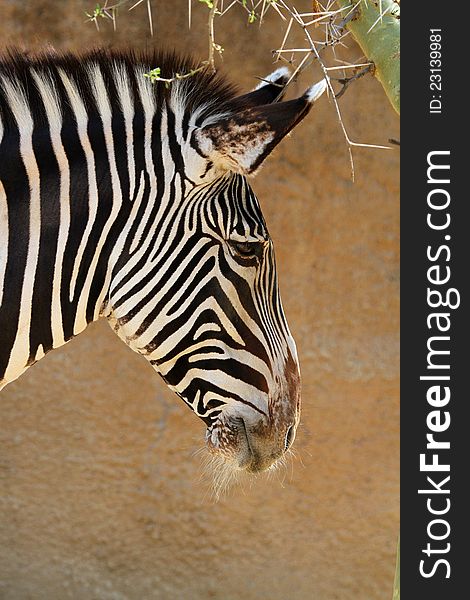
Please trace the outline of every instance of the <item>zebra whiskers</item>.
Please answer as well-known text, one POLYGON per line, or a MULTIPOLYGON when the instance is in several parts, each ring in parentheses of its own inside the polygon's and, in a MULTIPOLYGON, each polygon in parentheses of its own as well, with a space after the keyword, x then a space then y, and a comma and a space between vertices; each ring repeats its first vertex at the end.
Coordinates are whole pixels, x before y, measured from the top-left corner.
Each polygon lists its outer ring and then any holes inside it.
POLYGON ((267 469, 261 473, 248 474, 245 470, 240 468, 236 459, 213 452, 205 445, 192 452, 192 456, 200 459, 201 469, 199 481, 208 485, 209 496, 216 502, 227 496, 234 487, 240 487, 244 489, 246 485, 251 487, 254 480, 262 479, 269 481, 276 479, 283 488, 288 475, 292 480, 294 464, 298 459, 296 453, 290 448, 267 469))

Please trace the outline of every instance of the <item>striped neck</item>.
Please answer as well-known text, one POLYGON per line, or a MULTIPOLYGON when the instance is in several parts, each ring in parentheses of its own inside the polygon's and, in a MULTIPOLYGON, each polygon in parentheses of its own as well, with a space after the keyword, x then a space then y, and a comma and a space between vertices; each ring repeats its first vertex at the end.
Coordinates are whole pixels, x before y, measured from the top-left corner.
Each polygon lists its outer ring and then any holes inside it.
POLYGON ((2 242, 0 253, 0 319, 4 352, 0 359, 0 378, 8 366, 7 379, 13 379, 53 348, 61 346, 99 317, 106 307, 110 283, 118 261, 124 265, 130 256, 139 252, 160 209, 165 189, 170 190, 170 200, 174 202, 186 182, 180 177, 180 187, 168 185, 182 161, 178 159, 174 115, 165 109, 166 99, 158 96, 143 76, 143 67, 138 65, 132 73, 124 63, 117 62, 112 66, 114 78, 111 86, 109 73, 97 63, 90 62, 85 71, 72 73, 66 65, 30 66, 28 75, 34 86, 27 87, 0 71, 0 156, 0 230, 2 242))

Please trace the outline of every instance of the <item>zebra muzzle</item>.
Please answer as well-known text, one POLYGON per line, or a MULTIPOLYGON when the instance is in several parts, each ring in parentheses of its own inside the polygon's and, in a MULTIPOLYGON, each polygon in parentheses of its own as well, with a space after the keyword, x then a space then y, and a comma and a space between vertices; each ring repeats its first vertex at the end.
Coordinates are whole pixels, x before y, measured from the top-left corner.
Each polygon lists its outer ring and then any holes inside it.
POLYGON ((291 444, 295 435, 295 424, 283 425, 269 421, 264 417, 253 420, 240 416, 230 418, 218 432, 217 440, 210 438, 210 446, 213 451, 220 450, 225 457, 236 464, 237 468, 250 473, 257 473, 267 470, 277 462, 287 450, 291 444))
MULTIPOLYGON (((250 473, 256 473, 264 471, 270 468, 284 454, 284 447, 281 439, 275 439, 279 436, 260 433, 257 432, 257 428, 252 429, 243 422, 243 432, 245 436, 248 453, 247 459, 240 466, 250 473)), ((263 426, 261 429, 264 430, 263 426)))

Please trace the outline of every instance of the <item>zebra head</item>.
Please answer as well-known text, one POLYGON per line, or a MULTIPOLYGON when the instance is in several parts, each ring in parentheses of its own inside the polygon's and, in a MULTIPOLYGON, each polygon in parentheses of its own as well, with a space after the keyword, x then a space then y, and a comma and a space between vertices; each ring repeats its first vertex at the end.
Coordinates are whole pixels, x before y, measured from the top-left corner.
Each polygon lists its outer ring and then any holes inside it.
MULTIPOLYGON (((147 208, 137 207, 146 219, 140 229, 128 237, 110 286, 109 318, 116 331, 132 349, 145 356, 168 385, 207 424, 206 442, 210 452, 235 469, 257 472, 269 468, 288 450, 294 439, 300 416, 300 377, 296 347, 285 318, 279 293, 273 245, 257 199, 247 179, 281 140, 308 112, 314 101, 325 91, 325 82, 320 82, 296 100, 277 102, 289 75, 280 68, 251 93, 197 106, 189 106, 191 80, 174 85, 157 117, 149 105, 152 127, 146 130, 149 137, 147 164, 143 165, 140 185, 136 182, 135 202, 150 194, 147 208)), ((146 93, 143 86, 140 93, 145 111, 146 93)))

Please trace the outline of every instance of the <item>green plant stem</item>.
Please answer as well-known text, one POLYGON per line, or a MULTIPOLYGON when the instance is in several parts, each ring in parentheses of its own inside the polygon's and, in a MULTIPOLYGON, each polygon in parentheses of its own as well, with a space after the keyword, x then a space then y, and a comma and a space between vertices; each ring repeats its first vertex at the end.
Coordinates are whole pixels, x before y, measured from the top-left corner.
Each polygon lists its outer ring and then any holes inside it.
POLYGON ((393 600, 400 600, 400 538, 398 538, 396 566, 394 585, 393 594, 393 600))
MULTIPOLYGON (((353 14, 353 18, 347 22, 346 27, 352 34, 366 56, 375 66, 375 75, 382 85, 391 104, 398 114, 400 113, 400 4, 394 0, 361 0, 353 14)), ((339 7, 351 10, 355 4, 354 0, 336 0, 339 7)), ((343 16, 348 14, 346 9, 343 16)))

